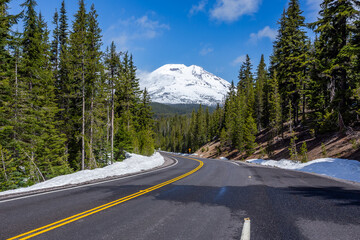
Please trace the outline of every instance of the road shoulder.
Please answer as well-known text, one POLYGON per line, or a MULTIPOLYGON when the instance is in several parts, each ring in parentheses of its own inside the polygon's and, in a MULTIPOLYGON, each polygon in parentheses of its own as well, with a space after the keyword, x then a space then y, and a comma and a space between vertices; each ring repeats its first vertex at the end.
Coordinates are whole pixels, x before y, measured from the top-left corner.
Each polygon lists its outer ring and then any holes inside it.
POLYGON ((139 172, 109 177, 98 179, 93 180, 77 184, 71 184, 63 186, 47 188, 43 189, 35 190, 24 192, 18 193, 14 193, 3 195, 0 196, 0 202, 18 198, 26 197, 34 195, 50 193, 52 192, 59 191, 68 190, 76 188, 88 186, 117 180, 125 178, 134 177, 140 175, 157 171, 168 168, 174 166, 177 162, 176 160, 172 158, 165 155, 161 155, 164 157, 164 163, 160 166, 151 169, 145 170, 139 172))

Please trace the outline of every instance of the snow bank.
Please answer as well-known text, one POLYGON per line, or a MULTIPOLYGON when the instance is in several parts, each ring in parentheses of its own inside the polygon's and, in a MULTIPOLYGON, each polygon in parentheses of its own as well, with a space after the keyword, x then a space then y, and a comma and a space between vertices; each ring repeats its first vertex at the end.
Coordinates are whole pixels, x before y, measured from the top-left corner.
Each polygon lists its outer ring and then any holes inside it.
POLYGON ((81 171, 71 174, 59 176, 51 179, 44 182, 39 183, 29 187, 6 191, 0 193, 0 195, 11 194, 15 193, 26 192, 36 190, 56 187, 63 186, 71 184, 78 184, 98 179, 101 179, 109 177, 119 176, 127 174, 139 172, 160 166, 164 163, 164 159, 159 153, 155 153, 153 156, 149 157, 133 154, 127 154, 127 159, 121 162, 117 162, 111 165, 107 166, 103 168, 99 168, 92 170, 85 170, 81 171))
POLYGON ((220 157, 220 160, 230 160, 228 158, 224 157, 220 157))
POLYGON ((343 159, 331 158, 322 158, 304 163, 296 162, 288 160, 283 160, 277 161, 271 160, 255 159, 247 160, 246 162, 269 166, 279 167, 279 168, 295 170, 306 172, 315 173, 332 177, 353 181, 360 182, 360 163, 359 161, 343 159))

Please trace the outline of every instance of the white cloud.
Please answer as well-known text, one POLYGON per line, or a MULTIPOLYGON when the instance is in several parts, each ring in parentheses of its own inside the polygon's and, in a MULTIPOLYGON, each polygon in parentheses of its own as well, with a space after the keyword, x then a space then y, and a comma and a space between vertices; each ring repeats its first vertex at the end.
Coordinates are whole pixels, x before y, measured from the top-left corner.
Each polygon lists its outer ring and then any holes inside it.
POLYGON ((243 55, 239 56, 235 59, 233 60, 232 65, 235 65, 233 66, 240 64, 238 63, 242 63, 246 61, 246 55, 243 55))
POLYGON ((156 32, 162 29, 169 30, 170 30, 170 26, 166 24, 163 24, 158 21, 154 21, 150 19, 149 18, 146 14, 145 16, 144 16, 140 18, 136 19, 136 24, 140 26, 143 29, 148 30, 152 30, 156 32))
POLYGON ((193 5, 189 12, 189 14, 190 16, 195 14, 199 12, 205 11, 205 8, 208 2, 208 0, 204 0, 200 1, 197 5, 193 5))
POLYGON ((214 51, 214 49, 208 44, 202 44, 200 45, 204 45, 203 46, 199 53, 200 55, 204 56, 214 51))
POLYGON ((150 19, 155 17, 156 13, 151 13, 151 16, 148 14, 138 18, 134 17, 134 16, 128 19, 119 19, 116 23, 112 25, 106 30, 104 34, 104 38, 109 42, 113 41, 118 44, 121 49, 128 49, 130 43, 134 40, 154 39, 162 34, 165 30, 170 30, 170 26, 167 24, 161 23, 157 20, 150 19))
POLYGON ((146 82, 146 81, 151 73, 151 72, 144 70, 138 69, 137 72, 137 76, 140 80, 141 83, 146 82))
POLYGON ((235 21, 240 17, 243 15, 250 15, 258 11, 259 6, 261 2, 261 0, 217 0, 217 4, 214 7, 210 12, 210 14, 212 18, 220 21, 231 22, 235 21))
POLYGON ((320 4, 324 1, 320 0, 306 0, 306 3, 309 21, 316 21, 318 14, 320 10, 320 4))
POLYGON ((276 38, 277 34, 277 30, 273 29, 268 26, 266 26, 266 27, 260 30, 256 33, 251 33, 250 36, 250 41, 254 43, 255 42, 263 38, 268 38, 272 41, 274 41, 276 38))

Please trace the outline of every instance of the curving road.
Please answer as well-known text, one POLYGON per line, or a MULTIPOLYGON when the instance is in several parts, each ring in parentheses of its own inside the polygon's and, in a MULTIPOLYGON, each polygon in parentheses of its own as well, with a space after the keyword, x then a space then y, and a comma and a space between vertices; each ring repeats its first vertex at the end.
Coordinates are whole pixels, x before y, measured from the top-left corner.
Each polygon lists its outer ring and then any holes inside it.
MULTIPOLYGON (((202 159, 198 160, 178 156, 170 156, 179 160, 176 165, 167 169, 104 183, 8 201, 0 203, 0 239, 8 239, 24 233, 28 234, 13 239, 25 239, 30 236, 34 239, 200 239, 241 239, 245 217, 251 220, 251 239, 327 239, 339 239, 348 240, 360 239, 360 185, 335 180, 311 174, 272 168, 233 163, 229 161, 202 159)), ((170 157, 167 153, 164 157, 170 157)))

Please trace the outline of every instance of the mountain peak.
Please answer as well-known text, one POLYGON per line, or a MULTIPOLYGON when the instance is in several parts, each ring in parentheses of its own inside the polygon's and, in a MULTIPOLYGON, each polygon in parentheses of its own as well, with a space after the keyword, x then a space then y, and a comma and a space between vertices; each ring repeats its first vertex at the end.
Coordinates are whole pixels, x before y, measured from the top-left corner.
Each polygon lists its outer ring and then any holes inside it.
POLYGON ((196 65, 187 66, 183 64, 167 64, 148 74, 140 77, 140 84, 141 88, 147 88, 152 101, 167 104, 192 104, 215 105, 222 102, 228 90, 230 83, 221 78, 216 76, 213 74, 208 72, 201 67, 196 65))

